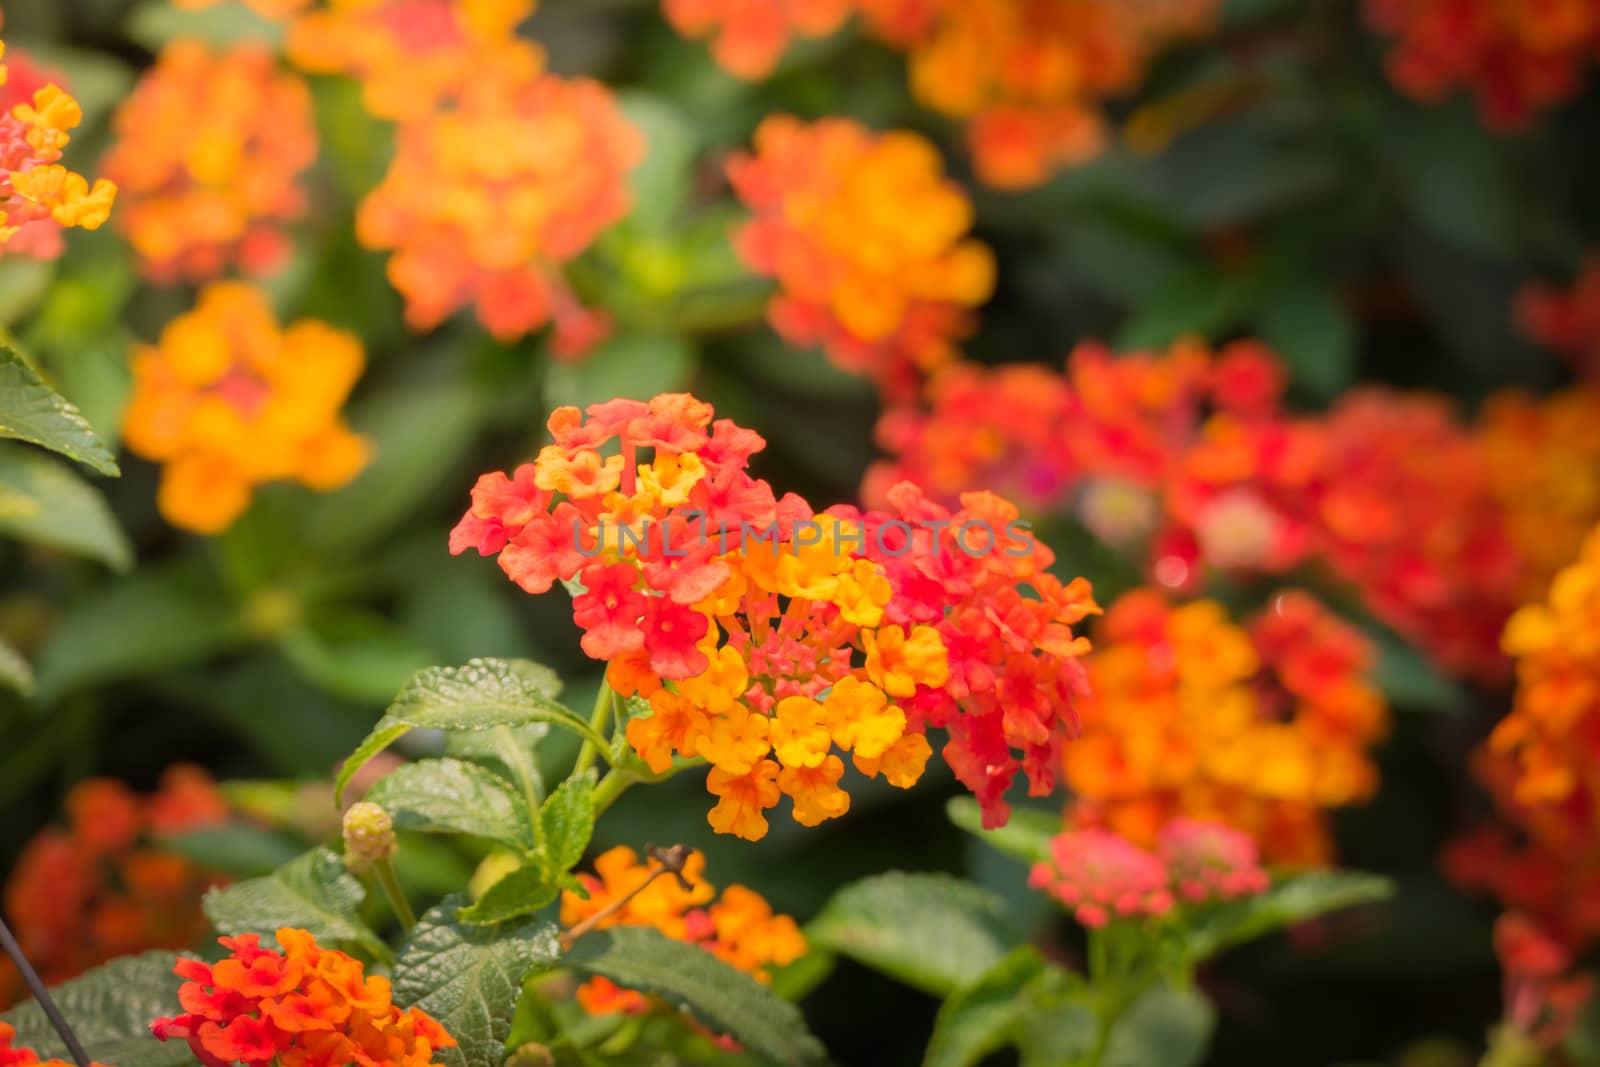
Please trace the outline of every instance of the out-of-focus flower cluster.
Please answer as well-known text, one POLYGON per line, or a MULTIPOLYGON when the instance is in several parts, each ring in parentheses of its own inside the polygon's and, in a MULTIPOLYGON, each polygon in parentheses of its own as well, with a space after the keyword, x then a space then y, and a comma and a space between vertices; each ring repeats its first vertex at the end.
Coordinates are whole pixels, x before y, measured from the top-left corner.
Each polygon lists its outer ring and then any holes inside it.
POLYGON ((1569 288, 1539 282, 1529 285, 1518 295, 1516 317, 1524 332, 1535 341, 1568 359, 1582 378, 1591 384, 1600 383, 1600 253, 1590 257, 1569 288))
POLYGON ((889 494, 890 511, 865 513, 841 508, 821 515, 792 493, 781 498, 745 468, 765 442, 687 394, 666 394, 647 403, 623 400, 555 411, 548 425, 555 442, 510 477, 496 472, 479 478, 471 508, 452 534, 451 549, 498 556, 501 568, 528 593, 543 593, 556 582, 574 583, 573 612, 589 656, 608 662, 608 679, 619 693, 648 700, 651 714, 628 721, 627 739, 654 771, 666 772, 677 758, 702 757, 712 765, 706 786, 720 800, 708 818, 717 831, 757 839, 768 830, 764 812, 789 795, 797 821, 810 826, 848 811, 840 752, 849 752, 857 771, 906 789, 920 777, 930 751, 926 727, 947 728, 946 760, 978 795, 990 822, 1005 820, 1004 792, 1019 768, 1025 770, 1035 793, 1048 792, 1083 684, 1084 643, 1070 628, 1096 608, 1082 580, 1064 585, 1045 571, 1054 557, 1015 527, 1016 509, 990 494, 969 494, 952 513, 907 485, 889 494))
POLYGON ((39 258, 52 258, 60 252, 59 227, 98 228, 108 217, 117 192, 116 184, 103 178, 90 185, 85 178, 58 163, 74 129, 82 122, 82 110, 75 99, 28 62, 13 60, 11 64, 0 64, 0 247, 39 258))
MULTIPOLYGON (((741 885, 729 885, 719 894, 704 878, 704 855, 691 851, 678 874, 664 874, 660 860, 641 861, 630 848, 619 846, 602 853, 594 862, 595 874, 581 873, 577 876, 587 892, 587 899, 569 890, 562 895, 561 920, 567 927, 581 923, 627 897, 626 904, 597 922, 597 927, 638 926, 655 928, 667 936, 698 947, 763 982, 769 982, 772 970, 802 957, 808 948, 798 924, 788 915, 776 914, 761 895, 741 885)), ((615 1012, 642 1013, 659 1006, 659 1001, 637 991, 623 988, 600 976, 586 981, 577 991, 578 1002, 593 1015, 615 1012)))
POLYGON ((358 239, 368 248, 391 250, 388 277, 405 298, 407 323, 417 330, 430 329, 464 306, 473 305, 486 328, 501 340, 513 340, 553 321, 558 353, 580 354, 608 331, 605 317, 584 307, 563 276, 561 269, 627 213, 632 199, 624 178, 645 153, 642 137, 620 112, 612 93, 599 82, 540 73, 532 60, 511 63, 506 71, 479 71, 455 103, 410 121, 398 131, 398 151, 385 177, 362 203, 357 222, 358 239))
POLYGON ((1158 591, 1141 589, 1116 600, 1098 629, 1089 667, 1092 697, 1083 704, 1083 735, 1065 749, 1066 783, 1075 796, 1072 819, 1079 826, 1103 825, 1142 846, 1155 846, 1164 828, 1183 816, 1220 822, 1248 834, 1273 861, 1318 864, 1331 861, 1332 845, 1324 811, 1367 800, 1376 790, 1378 775, 1367 751, 1387 730, 1386 704, 1368 678, 1374 654, 1365 639, 1305 593, 1283 592, 1245 628, 1231 622, 1221 604, 1203 600, 1174 606, 1158 591))
POLYGON ((279 69, 270 49, 249 42, 220 50, 188 38, 170 42, 113 116, 116 139, 103 160, 103 171, 123 189, 116 225, 134 249, 144 273, 158 282, 209 280, 234 267, 258 275, 282 265, 290 248, 285 226, 305 214, 307 203, 299 178, 315 159, 317 146, 310 94, 301 78, 279 69))
POLYGON ((792 37, 816 38, 830 35, 856 10, 871 33, 909 54, 912 93, 927 106, 968 123, 968 137, 978 175, 985 183, 1001 189, 1033 188, 1058 171, 1096 156, 1108 141, 1104 103, 1138 88, 1154 56, 1175 40, 1202 35, 1213 26, 1217 0, 1049 0, 987 0, 983 4, 958 0, 662 0, 665 15, 685 36, 713 36, 712 52, 720 64, 739 77, 756 78, 769 74, 792 37))
POLYGON ((457 1043, 433 1017, 415 1007, 402 1011, 392 1003, 388 978, 365 975, 361 962, 337 950, 322 948, 306 930, 285 928, 274 934, 283 952, 261 947, 258 934, 218 938, 229 954, 215 963, 180 957, 173 972, 186 980, 178 992, 183 1014, 154 1020, 150 1030, 163 1041, 186 1040, 197 1059, 207 1067, 273 1062, 288 1067, 328 1067, 356 1063, 378 1067, 431 1067, 440 1051, 457 1043))
MULTIPOLYGON (((13 1045, 16 1035, 15 1029, 10 1023, 0 1022, 0 1067, 72 1067, 67 1061, 56 1059, 41 1060, 34 1050, 13 1045)), ((105 1067, 97 1063, 91 1063, 90 1067, 105 1067)))
POLYGON ((1497 0, 1365 0, 1366 14, 1375 29, 1395 38, 1388 60, 1389 74, 1399 87, 1421 100, 1437 102, 1458 88, 1469 88, 1476 94, 1481 112, 1490 124, 1503 130, 1523 126, 1540 112, 1566 101, 1578 92, 1600 45, 1600 4, 1593 0, 1560 0, 1554 3, 1508 3, 1497 0))
POLYGON ((955 343, 971 331, 971 312, 988 299, 994 284, 994 261, 988 247, 969 237, 974 211, 961 188, 943 175, 942 162, 933 146, 918 134, 902 131, 877 134, 851 119, 829 118, 810 124, 782 115, 766 118, 756 132, 753 152, 734 155, 727 169, 736 192, 755 215, 735 236, 738 253, 753 272, 776 279, 780 288, 768 307, 768 320, 785 340, 800 348, 821 348, 838 367, 871 377, 891 395, 912 395, 925 374, 957 358, 955 343))
POLYGON ((1198 905, 1263 893, 1271 883, 1259 860, 1255 843, 1245 834, 1219 824, 1179 818, 1163 827, 1151 852, 1115 833, 1101 828, 1068 829, 1051 840, 1049 860, 1033 867, 1028 883, 1051 894, 1085 927, 1102 927, 1113 919, 1160 918, 1179 905, 1198 905))
MULTIPOLYGON (((66 799, 67 825, 44 829, 26 844, 5 886, 4 913, 21 946, 47 985, 62 982, 117 956, 149 950, 190 948, 207 929, 200 907, 200 896, 220 879, 197 868, 180 854, 161 848, 160 837, 223 823, 228 807, 205 770, 189 765, 176 765, 165 771, 156 792, 142 797, 113 779, 89 779, 75 786, 66 799)), ((21 979, 8 960, 0 959, 0 1007, 24 995, 21 979)))
POLYGON ((1500 917, 1494 926, 1493 945, 1504 974, 1504 1026, 1541 1053, 1554 1053, 1575 1025, 1594 992, 1593 975, 1574 971, 1574 954, 1525 915, 1512 911, 1500 917))
POLYGON ((1259 344, 1238 341, 1216 351, 1184 341, 1165 351, 1114 356, 1100 345, 1083 345, 1069 357, 1064 376, 1045 368, 952 366, 929 382, 925 404, 889 410, 878 424, 879 444, 893 457, 870 470, 862 488, 868 502, 881 500, 888 484, 911 479, 944 501, 973 486, 996 486, 1015 494, 1033 514, 1071 514, 1098 540, 1139 557, 1155 583, 1181 592, 1201 588, 1208 575, 1281 575, 1309 563, 1360 593, 1369 610, 1451 670, 1479 678, 1498 679, 1507 671, 1497 640, 1506 618, 1530 591, 1542 588, 1600 512, 1594 394, 1578 389, 1539 401, 1512 392, 1495 397, 1471 424, 1443 397, 1375 388, 1351 390, 1323 415, 1291 414, 1281 401, 1287 374, 1275 356, 1259 344))
POLYGON ((225 530, 244 511, 259 483, 293 479, 323 492, 349 483, 368 461, 369 446, 345 425, 339 411, 365 364, 361 344, 355 336, 316 320, 301 320, 281 329, 264 294, 242 283, 216 283, 203 290, 195 309, 172 320, 163 330, 156 346, 138 346, 133 357, 134 389, 123 427, 123 438, 133 453, 165 465, 158 493, 159 510, 172 524, 207 534, 225 530))

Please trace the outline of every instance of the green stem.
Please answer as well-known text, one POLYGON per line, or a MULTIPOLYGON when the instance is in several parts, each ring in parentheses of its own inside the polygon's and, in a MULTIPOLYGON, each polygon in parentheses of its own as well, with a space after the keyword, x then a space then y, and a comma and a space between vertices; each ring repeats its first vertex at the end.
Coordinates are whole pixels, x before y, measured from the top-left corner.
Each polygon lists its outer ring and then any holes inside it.
POLYGON ((394 913, 405 931, 409 933, 418 924, 415 915, 395 874, 392 863, 387 857, 375 864, 375 875, 394 913))
POLYGON ((615 767, 597 786, 593 795, 596 816, 608 809, 627 789, 636 784, 664 782, 682 771, 705 766, 707 761, 701 756, 693 759, 676 761, 672 767, 658 774, 641 773, 628 767, 615 767))
MULTIPOLYGON (((606 679, 602 677, 589 721, 589 727, 593 734, 600 737, 606 736, 612 714, 614 693, 606 679)), ((599 749, 594 740, 586 736, 573 769, 573 774, 581 774, 593 766, 599 753, 599 749)))

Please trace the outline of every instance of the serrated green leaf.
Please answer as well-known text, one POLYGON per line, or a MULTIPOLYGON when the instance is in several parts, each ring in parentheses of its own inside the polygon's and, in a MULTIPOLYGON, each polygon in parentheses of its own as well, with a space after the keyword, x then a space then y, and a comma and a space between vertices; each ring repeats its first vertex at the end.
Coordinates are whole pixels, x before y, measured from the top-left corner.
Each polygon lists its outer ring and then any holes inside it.
POLYGON ((1062 831, 1060 815, 1031 808, 1014 807, 1005 826, 990 830, 983 829, 981 808, 973 797, 953 797, 947 804, 947 815, 957 827, 972 834, 999 851, 1031 864, 1049 860, 1049 841, 1062 831))
MULTIPOLYGON (((182 980, 172 973, 178 954, 170 951, 155 951, 116 959, 52 989, 53 996, 93 1061, 118 1067, 179 1067, 193 1063, 193 1055, 185 1042, 160 1043, 149 1031, 152 1019, 181 1012, 176 993, 182 980)), ((37 1004, 30 1001, 0 1015, 0 1020, 16 1027, 16 1045, 35 1050, 43 1058, 70 1062, 72 1057, 37 1004)))
POLYGON ((994 894, 945 874, 891 872, 859 881, 839 891, 807 928, 807 938, 817 946, 848 956, 935 996, 944 996, 977 980, 1005 956, 1017 939, 1006 923, 1003 901, 994 894))
POLYGON ((394 969, 393 986, 395 1000, 400 1006, 421 1008, 441 1023, 458 1044, 437 1054, 447 1067, 501 1067, 517 1001, 528 975, 552 967, 560 955, 557 928, 550 922, 531 922, 514 925, 462 925, 453 919, 464 899, 452 897, 426 913, 408 938, 394 969))
POLYGON ((270 937, 280 927, 304 928, 325 945, 355 945, 380 958, 389 955, 388 947, 356 915, 366 895, 359 881, 347 871, 343 859, 328 849, 314 849, 291 861, 269 875, 209 891, 203 901, 204 912, 219 931, 232 935, 251 932, 270 937))
POLYGON ((580 973, 605 977, 623 987, 657 995, 696 1018, 717 1033, 730 1035, 753 1053, 785 1067, 824 1063, 827 1054, 818 1040, 810 1034, 798 1009, 752 978, 697 947, 670 938, 651 927, 619 927, 584 934, 567 953, 561 962, 580 973))
POLYGON ((1114 1027, 1103 1061, 1104 1067, 1195 1067, 1205 1056, 1215 1021, 1215 1013, 1209 1002, 1193 991, 1182 991, 1158 985, 1140 997, 1114 1027))
POLYGON ((475 903, 460 910, 457 917, 460 922, 475 925, 499 923, 528 916, 551 904, 559 894, 560 886, 548 874, 541 863, 530 863, 513 870, 492 884, 475 903))
POLYGON ((37 445, 66 456, 104 475, 117 477, 121 472, 115 459, 77 408, 46 384, 35 368, 8 344, 0 341, 0 438, 11 438, 37 445))
POLYGON ((924 1067, 970 1067, 1014 1041, 1016 1026, 1032 1008, 1024 992, 1044 971, 1047 965, 1036 949, 1023 945, 1012 952, 972 984, 957 990, 945 1000, 938 1013, 924 1059, 924 1067))
POLYGON ((206 659, 247 639, 241 614, 201 561, 186 561, 170 565, 143 569, 102 588, 72 607, 56 626, 37 661, 38 685, 41 697, 47 701, 80 687, 149 673, 206 659))
POLYGON ((1200 962, 1231 946, 1258 938, 1287 926, 1331 912, 1358 905, 1383 900, 1393 895, 1394 885, 1389 879, 1369 873, 1342 871, 1314 871, 1277 880, 1265 893, 1216 905, 1202 912, 1191 921, 1186 949, 1193 962, 1200 962))
POLYGON ((26 541, 50 546, 98 560, 114 570, 125 571, 132 563, 132 548, 101 494, 67 465, 35 450, 21 447, 0 447, 0 533, 26 541))
POLYGON ((482 837, 525 852, 534 848, 526 804, 511 784, 488 769, 464 760, 446 758, 421 760, 402 765, 372 785, 363 799, 380 805, 391 815, 397 828, 426 832, 467 834, 482 837))
POLYGON ((591 838, 595 823, 593 794, 596 778, 595 772, 591 769, 567 778, 546 800, 540 811, 547 872, 553 877, 569 872, 580 862, 591 838))
MULTIPOLYGON (((346 760, 336 780, 336 792, 341 801, 351 776, 373 757, 410 730, 420 728, 478 731, 500 726, 514 727, 535 721, 566 727, 588 738, 595 733, 586 722, 553 698, 561 683, 550 669, 524 660, 473 659, 461 667, 436 667, 417 672, 355 752, 346 760)), ((594 735, 598 744, 604 745, 604 739, 594 735)))
POLYGON ((31 666, 21 652, 0 636, 0 685, 24 696, 31 696, 35 689, 34 678, 31 666))

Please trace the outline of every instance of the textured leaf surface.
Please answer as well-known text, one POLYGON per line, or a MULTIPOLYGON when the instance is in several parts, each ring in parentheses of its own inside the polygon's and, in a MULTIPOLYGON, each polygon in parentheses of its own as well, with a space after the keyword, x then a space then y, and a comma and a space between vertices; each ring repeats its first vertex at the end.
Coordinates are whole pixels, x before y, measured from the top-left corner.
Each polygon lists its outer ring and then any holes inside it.
POLYGON ((500 1067, 505 1058, 504 1042, 509 1035, 518 998, 527 975, 550 968, 559 956, 558 932, 554 924, 546 922, 479 926, 459 924, 452 919, 464 900, 456 897, 436 906, 423 916, 405 945, 394 970, 393 986, 395 1001, 403 1007, 419 1007, 438 1020, 459 1044, 438 1054, 447 1067, 500 1067))
POLYGON ((433 667, 416 673, 366 738, 341 768, 336 784, 340 799, 353 774, 373 757, 409 731, 418 728, 477 731, 499 726, 517 726, 532 722, 547 722, 583 733, 590 732, 587 723, 554 699, 561 683, 549 668, 525 660, 475 659, 460 667, 433 667))
POLYGON ((932 995, 944 996, 977 980, 1006 955, 1015 938, 1005 922, 1003 901, 997 895, 947 875, 892 872, 853 883, 837 893, 805 932, 813 944, 853 958, 932 995))
POLYGON ((78 409, 45 383, 36 370, 9 345, 0 341, 0 437, 17 439, 55 451, 110 477, 121 474, 116 461, 78 409))
POLYGON ((524 917, 538 911, 553 902, 560 889, 549 876, 541 864, 533 863, 514 869, 492 884, 476 903, 459 911, 458 918, 461 922, 476 925, 499 923, 524 917))
POLYGON ((365 895, 362 885, 347 871, 341 857, 326 849, 315 849, 296 858, 269 875, 209 891, 204 900, 204 912, 220 932, 232 935, 253 931, 269 939, 279 927, 304 928, 325 945, 357 945, 378 956, 388 955, 388 948, 356 915, 365 895))
POLYGON ((650 927, 618 927, 591 933, 581 937, 563 959, 563 964, 584 974, 604 976, 621 986, 661 996, 679 1009, 690 1013, 717 1033, 728 1034, 762 1058, 785 1067, 825 1063, 826 1051, 807 1029, 798 1007, 781 999, 749 975, 734 968, 701 949, 670 938, 650 927))
MULTIPOLYGON (((156 951, 114 960, 52 989, 54 997, 93 1061, 118 1067, 175 1067, 193 1063, 193 1055, 185 1042, 161 1043, 150 1033, 149 1024, 155 1018, 180 1012, 176 993, 182 981, 171 972, 178 954, 168 951, 156 951)), ((40 1008, 31 1001, 0 1015, 17 1029, 16 1045, 34 1049, 44 1058, 72 1059, 40 1008)))
POLYGON ((456 758, 422 760, 401 766, 373 785, 363 799, 379 804, 391 814, 397 827, 428 832, 459 833, 483 837, 525 851, 533 848, 526 805, 509 782, 482 766, 456 758))
POLYGON ((549 873, 554 877, 572 870, 582 858, 594 830, 595 816, 593 793, 596 779, 593 770, 564 780, 545 802, 540 812, 545 852, 549 873))

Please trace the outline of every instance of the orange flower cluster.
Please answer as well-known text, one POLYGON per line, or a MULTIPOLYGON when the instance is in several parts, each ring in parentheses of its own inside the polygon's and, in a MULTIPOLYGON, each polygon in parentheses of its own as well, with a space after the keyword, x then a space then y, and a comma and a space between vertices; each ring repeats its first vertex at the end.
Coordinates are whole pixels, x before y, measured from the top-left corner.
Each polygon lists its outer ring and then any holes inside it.
POLYGON ((793 37, 818 38, 829 36, 841 27, 851 13, 856 0, 662 0, 663 14, 679 33, 692 38, 713 37, 711 53, 720 65, 740 78, 755 79, 770 74, 793 37))
POLYGON ((323 492, 349 483, 367 462, 370 447, 344 424, 338 413, 365 362, 357 337, 316 320, 301 320, 281 329, 264 294, 241 283, 214 283, 202 291, 195 309, 170 321, 156 346, 138 346, 133 357, 134 389, 123 427, 124 442, 139 456, 165 464, 157 501, 162 513, 172 524, 209 535, 223 531, 246 509, 258 483, 293 479, 323 492))
POLYGON ((1508 3, 1501 0, 1366 0, 1367 18, 1375 29, 1396 39, 1388 61, 1389 75, 1402 90, 1424 101, 1438 101, 1461 85, 1474 89, 1485 120, 1493 127, 1510 130, 1524 125, 1537 114, 1572 97, 1581 89, 1585 72, 1600 46, 1600 0, 1555 0, 1549 3, 1508 3))
POLYGON ((608 328, 603 316, 582 306, 560 271, 628 212, 632 201, 625 176, 644 156, 643 138, 621 113, 611 92, 599 82, 537 73, 537 66, 514 64, 512 71, 479 72, 454 105, 409 122, 400 129, 397 154, 383 180, 360 205, 356 234, 365 248, 394 250, 387 267, 390 280, 406 299, 406 322, 416 330, 429 330, 462 307, 473 303, 484 326, 498 338, 509 342, 554 321, 556 352, 577 355, 600 339, 608 328))
MULTIPOLYGON (((5 887, 4 909, 22 947, 47 984, 60 983, 118 955, 153 950, 191 947, 207 927, 199 905, 204 890, 218 881, 179 855, 159 848, 159 837, 224 822, 228 808, 205 770, 178 764, 164 772, 157 792, 141 798, 115 779, 90 779, 76 785, 66 797, 67 827, 41 830, 25 847, 5 887)), ((20 978, 8 961, 0 958, 0 1008, 23 994, 20 978)))
POLYGON ((537 0, 330 0, 327 7, 307 11, 291 23, 287 44, 288 59, 307 72, 349 75, 361 83, 366 107, 376 117, 398 120, 422 118, 447 101, 456 99, 488 69, 504 65, 532 74, 543 60, 536 46, 516 39, 514 29, 532 13, 537 0))
POLYGON ((1514 912, 1502 915, 1495 924, 1493 938, 1495 952, 1504 973, 1505 1024, 1544 1053, 1555 1053, 1578 1023, 1595 990, 1594 976, 1576 970, 1574 954, 1525 915, 1514 912))
POLYGON ((1154 590, 1138 590, 1119 599, 1107 612, 1088 663, 1092 696, 1083 709, 1083 735, 1065 750, 1066 783, 1078 799, 1071 813, 1075 824, 1108 827, 1143 847, 1155 846, 1164 827, 1182 815, 1219 822, 1250 834, 1269 861, 1326 864, 1332 851, 1324 810, 1362 802, 1377 789, 1377 772, 1367 750, 1385 733, 1388 710, 1369 678, 1374 653, 1362 637, 1303 592, 1282 593, 1246 629, 1231 623, 1222 605, 1206 600, 1174 606, 1154 590))
POLYGON ((757 840, 769 829, 764 813, 789 795, 795 819, 808 827, 848 811, 843 752, 861 773, 907 789, 920 778, 932 748, 924 735, 928 726, 949 730, 946 759, 979 798, 992 825, 1005 821, 1004 792, 1021 769, 1037 793, 1048 792, 1083 682, 1083 642, 1070 628, 1096 609, 1085 581, 1063 584, 1045 572, 1054 556, 1018 529, 1016 508, 989 494, 969 494, 955 514, 927 500, 910 484, 889 493, 892 511, 861 514, 845 507, 820 514, 794 494, 780 498, 746 468, 765 442, 687 394, 664 394, 648 402, 620 400, 554 412, 548 425, 555 442, 511 475, 485 474, 473 489, 471 508, 452 534, 450 549, 497 556, 504 572, 531 594, 568 582, 585 653, 608 664, 609 683, 620 693, 648 699, 650 714, 629 719, 626 738, 655 772, 666 772, 676 757, 709 761, 708 790, 720 799, 707 818, 715 830, 757 840))
POLYGON ((185 1013, 153 1021, 151 1031, 161 1040, 185 1039, 197 1059, 207 1067, 274 1063, 287 1067, 339 1067, 355 1063, 368 1067, 432 1067, 439 1051, 457 1043, 436 1020, 416 1007, 402 1011, 392 1003, 389 979, 365 975, 362 963, 340 951, 322 948, 305 929, 277 929, 275 937, 283 952, 262 948, 257 934, 218 938, 230 954, 214 964, 180 957, 173 972, 186 980, 178 994, 185 1013))
POLYGON ((890 410, 879 423, 878 440, 894 457, 869 470, 862 493, 872 503, 894 482, 911 479, 947 501, 962 488, 1002 484, 1037 511, 1071 512, 1097 539, 1144 557, 1153 581, 1172 590, 1201 588, 1208 573, 1281 575, 1312 562, 1358 589, 1373 612, 1452 670, 1484 678, 1500 678, 1508 665, 1498 651, 1498 632, 1550 552, 1521 553, 1515 527, 1531 539, 1540 520, 1558 514, 1586 524, 1600 513, 1588 510, 1572 471, 1554 469, 1559 456, 1587 452, 1588 430, 1532 463, 1514 468, 1547 432, 1562 432, 1588 402, 1551 402, 1534 422, 1515 416, 1512 401, 1490 406, 1489 431, 1474 431, 1444 398, 1372 388, 1348 392, 1331 412, 1315 417, 1290 414, 1281 398, 1288 376, 1275 355, 1247 340, 1214 351, 1194 342, 1116 357, 1101 345, 1083 344, 1070 356, 1064 376, 1038 367, 952 367, 930 382, 927 407, 890 410), (1527 484, 1535 476, 1566 482, 1527 484))
POLYGON ((1590 257, 1569 289, 1545 284, 1530 284, 1519 293, 1516 305, 1516 318, 1523 331, 1536 342, 1570 360, 1581 377, 1591 384, 1600 382, 1600 253, 1590 257))
MULTIPOLYGON (((771 971, 804 956, 808 948, 800 928, 789 915, 775 914, 763 897, 742 885, 727 886, 718 897, 715 887, 704 880, 704 855, 691 851, 679 875, 666 875, 658 859, 642 863, 631 849, 620 845, 601 854, 594 863, 596 874, 580 873, 578 877, 588 894, 587 900, 571 890, 562 892, 561 922, 571 927, 628 898, 621 908, 598 922, 597 927, 636 926, 653 927, 673 939, 697 946, 763 982, 770 981, 771 971)), ((598 976, 578 988, 578 1002, 593 1015, 617 1012, 642 1013, 660 1005, 640 992, 622 988, 598 976)))
MULTIPOLYGON (((0 1067, 73 1067, 66 1061, 57 1059, 41 1060, 35 1051, 22 1047, 16 1047, 12 1044, 16 1035, 15 1028, 10 1024, 0 1020, 0 1067)), ((93 1063, 89 1067, 104 1067, 104 1065, 93 1063)))
POLYGON ((59 252, 59 237, 54 227, 98 228, 107 219, 118 188, 110 180, 97 180, 91 188, 86 179, 58 163, 72 131, 83 120, 79 103, 59 86, 49 82, 25 60, 13 70, 0 63, 0 207, 0 244, 44 259, 59 252))
POLYGON ((283 226, 305 213, 306 201, 297 179, 313 162, 317 149, 310 94, 301 79, 279 69, 269 49, 248 42, 220 51, 192 39, 170 42, 112 118, 116 139, 104 159, 104 172, 124 190, 124 206, 118 216, 118 228, 132 246, 147 277, 160 282, 210 280, 234 265, 249 273, 264 273, 281 264, 290 249, 283 226))
POLYGON ((752 271, 777 279, 780 290, 768 306, 768 320, 785 340, 798 347, 819 347, 842 369, 870 376, 891 395, 913 395, 922 375, 956 358, 955 342, 971 332, 971 312, 987 300, 994 286, 995 264, 989 248, 969 236, 974 210, 960 186, 944 176, 937 150, 921 136, 906 131, 876 134, 853 120, 832 117, 808 124, 781 114, 764 120, 755 134, 754 152, 734 155, 727 168, 735 190, 755 215, 735 236, 737 252, 752 271))
MULTIPOLYGON (((20 105, 38 111, 34 104, 36 95, 52 86, 57 87, 56 91, 70 93, 70 87, 58 72, 40 67, 20 51, 13 49, 5 57, 4 75, 0 77, 0 116, 11 116, 20 105)), ((0 244, 0 255, 20 255, 39 260, 51 260, 59 257, 64 250, 61 224, 47 213, 28 222, 19 218, 10 237, 0 244)))

